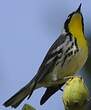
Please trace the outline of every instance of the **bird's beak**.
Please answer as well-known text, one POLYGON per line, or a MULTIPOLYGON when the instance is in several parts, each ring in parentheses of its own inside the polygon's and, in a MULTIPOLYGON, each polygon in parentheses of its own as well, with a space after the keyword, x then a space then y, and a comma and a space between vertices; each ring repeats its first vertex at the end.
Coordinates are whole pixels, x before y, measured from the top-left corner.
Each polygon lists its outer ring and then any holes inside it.
POLYGON ((81 5, 82 5, 81 3, 76 11, 77 12, 81 12, 81 5))

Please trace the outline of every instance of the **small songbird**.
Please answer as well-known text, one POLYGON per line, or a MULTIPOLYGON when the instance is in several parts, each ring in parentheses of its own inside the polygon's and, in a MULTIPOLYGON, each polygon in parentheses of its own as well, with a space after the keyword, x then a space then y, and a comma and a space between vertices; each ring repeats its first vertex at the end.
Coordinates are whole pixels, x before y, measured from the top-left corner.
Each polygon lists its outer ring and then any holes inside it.
POLYGON ((77 10, 68 15, 67 19, 64 24, 64 31, 53 44, 49 49, 49 50, 44 59, 37 73, 33 79, 24 87, 18 92, 5 102, 4 105, 6 107, 10 106, 15 108, 18 107, 21 102, 28 96, 28 100, 29 99, 35 89, 37 89, 41 87, 43 87, 47 88, 44 94, 41 99, 40 103, 41 105, 45 103, 48 99, 51 96, 56 92, 61 89, 65 82, 64 78, 70 76, 71 76, 82 68, 86 61, 88 56, 88 46, 87 41, 84 34, 84 28, 83 17, 81 11, 81 3, 77 10))

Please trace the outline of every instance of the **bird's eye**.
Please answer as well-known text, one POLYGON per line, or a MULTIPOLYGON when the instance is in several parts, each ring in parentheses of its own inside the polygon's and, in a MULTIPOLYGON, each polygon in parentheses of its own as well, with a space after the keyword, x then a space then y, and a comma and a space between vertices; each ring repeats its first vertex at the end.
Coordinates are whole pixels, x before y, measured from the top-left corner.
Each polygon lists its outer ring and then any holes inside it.
POLYGON ((69 19, 70 19, 70 15, 66 18, 69 19))
POLYGON ((68 19, 72 19, 70 18, 74 15, 74 11, 73 13, 69 14, 67 19, 70 20, 68 19))

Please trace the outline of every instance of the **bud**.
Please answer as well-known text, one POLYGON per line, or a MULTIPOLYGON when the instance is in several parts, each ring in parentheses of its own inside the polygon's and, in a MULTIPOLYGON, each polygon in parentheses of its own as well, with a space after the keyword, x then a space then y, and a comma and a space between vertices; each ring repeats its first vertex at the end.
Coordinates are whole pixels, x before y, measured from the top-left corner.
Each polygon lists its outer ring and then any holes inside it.
POLYGON ((65 110, 83 110, 83 109, 87 102, 88 98, 88 89, 85 84, 82 78, 77 76, 73 76, 75 77, 69 79, 66 83, 64 89, 63 97, 63 101, 65 108, 65 110))
POLYGON ((34 108, 30 105, 29 104, 25 104, 22 109, 23 110, 35 110, 35 108, 34 108))

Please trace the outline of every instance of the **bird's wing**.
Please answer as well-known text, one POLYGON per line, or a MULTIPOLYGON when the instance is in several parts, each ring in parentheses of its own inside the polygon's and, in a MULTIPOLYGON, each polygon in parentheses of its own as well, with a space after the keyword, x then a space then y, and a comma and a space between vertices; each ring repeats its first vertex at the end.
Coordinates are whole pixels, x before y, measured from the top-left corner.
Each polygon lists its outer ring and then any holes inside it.
POLYGON ((58 54, 63 53, 62 46, 62 44, 65 44, 66 36, 67 38, 68 34, 63 34, 58 37, 58 38, 53 44, 50 48, 43 61, 42 64, 41 64, 37 74, 36 75, 34 79, 36 79, 38 81, 42 80, 45 76, 46 75, 48 74, 46 73, 50 73, 54 67, 55 63, 57 60, 58 54))

